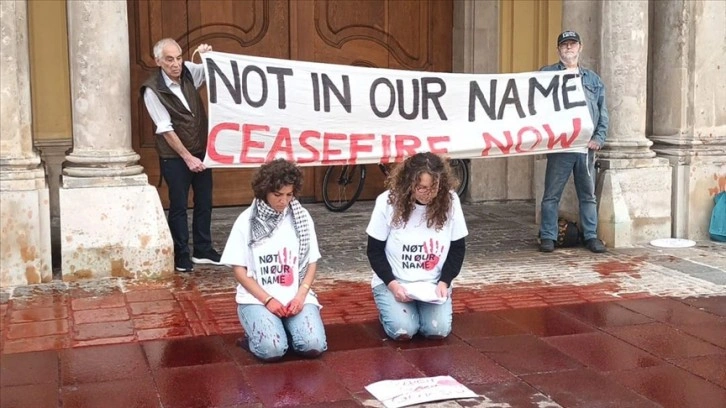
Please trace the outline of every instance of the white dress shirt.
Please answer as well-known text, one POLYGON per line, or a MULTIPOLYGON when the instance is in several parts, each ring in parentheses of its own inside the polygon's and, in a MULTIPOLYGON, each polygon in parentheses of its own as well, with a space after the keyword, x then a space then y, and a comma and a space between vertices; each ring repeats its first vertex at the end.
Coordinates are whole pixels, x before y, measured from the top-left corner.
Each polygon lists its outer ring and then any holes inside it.
MULTIPOLYGON (((156 134, 162 134, 166 132, 174 130, 172 125, 170 116, 167 110, 163 105, 156 94, 151 89, 146 88, 144 94, 144 101, 148 112, 156 126, 156 134)), ((203 65, 185 61, 184 64, 191 73, 195 88, 198 89, 205 83, 205 71, 203 65)), ((161 74, 168 88, 178 97, 185 107, 189 110, 189 106, 187 101, 184 96, 180 85, 170 79, 162 69, 161 74)))

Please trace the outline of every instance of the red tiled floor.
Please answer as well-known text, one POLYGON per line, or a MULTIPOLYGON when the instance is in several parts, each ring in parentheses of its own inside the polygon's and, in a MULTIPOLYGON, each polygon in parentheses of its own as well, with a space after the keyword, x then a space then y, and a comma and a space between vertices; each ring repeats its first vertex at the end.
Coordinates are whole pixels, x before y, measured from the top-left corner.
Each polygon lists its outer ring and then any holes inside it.
POLYGON ((60 335, 44 336, 40 337, 22 338, 15 340, 5 340, 3 344, 3 353, 19 353, 61 349, 71 347, 71 340, 67 334, 62 334, 60 335))
POLYGON ((616 381, 665 407, 670 408, 696 407, 701 408, 723 408, 726 404, 726 390, 703 380, 683 369, 670 365, 658 366, 610 374, 609 378, 616 381))
POLYGON ((584 303, 575 305, 563 306, 557 309, 574 316, 584 322, 597 327, 606 327, 628 325, 633 325, 653 322, 653 319, 628 309, 615 302, 603 302, 599 303, 584 303))
POLYGON ((502 366, 516 375, 533 373, 557 371, 583 367, 580 363, 534 336, 530 335, 514 335, 489 338, 479 338, 468 341, 471 345, 502 366))
POLYGON ((139 344, 132 343, 108 346, 86 347, 63 350, 59 352, 61 384, 66 385, 95 382, 104 382, 125 379, 144 379, 150 382, 151 378, 146 358, 139 344))
POLYGON ((423 373, 417 369, 400 354, 392 348, 370 348, 328 353, 323 354, 322 360, 336 375, 337 379, 350 390, 359 390, 371 383, 386 379, 394 379, 424 377, 423 373))
POLYGON ((661 322, 668 323, 673 325, 684 324, 707 324, 716 320, 716 317, 710 313, 704 312, 695 307, 687 305, 678 301, 670 299, 643 299, 617 302, 624 307, 661 322))
POLYGON ((490 337, 519 334, 523 334, 526 332, 513 323, 487 312, 474 312, 454 316, 452 327, 452 332, 457 336, 463 339, 469 339, 483 337, 490 337))
POLYGON ((707 323, 695 325, 687 324, 689 325, 677 325, 675 328, 683 332, 720 347, 726 349, 726 318, 723 318, 719 321, 712 321, 707 323))
POLYGON ((151 341, 142 343, 143 349, 147 356, 151 370, 157 370, 163 368, 171 368, 225 362, 231 361, 231 357, 227 352, 226 346, 220 337, 216 336, 207 336, 203 337, 199 337, 180 339, 151 341))
POLYGON ((713 354, 721 354, 726 353, 726 350, 720 348, 679 331, 662 323, 650 323, 636 326, 626 326, 607 328, 606 331, 623 340, 635 346, 648 351, 656 356, 667 359, 699 356, 713 354))
POLYGON ((121 337, 134 335, 133 324, 130 320, 125 321, 119 321, 83 324, 77 324, 73 326, 74 336, 74 340, 90 340, 121 337))
POLYGON ((73 320, 75 324, 95 323, 102 322, 118 321, 129 320, 130 317, 127 308, 123 307, 104 308, 73 311, 73 320))
POLYGON ((148 302, 162 300, 173 300, 174 298, 173 293, 168 289, 165 288, 161 289, 154 289, 144 290, 130 291, 125 294, 127 302, 148 302))
POLYGON ((50 351, 45 351, 28 353, 4 354, 0 356, 0 386, 3 387, 46 383, 56 385, 58 384, 58 352, 54 350, 50 351))
POLYGON ((726 302, 724 302, 723 297, 706 297, 694 298, 676 299, 682 302, 688 304, 706 312, 717 315, 721 317, 726 317, 726 302))
POLYGON ((647 367, 666 363, 663 360, 608 334, 598 332, 564 336, 550 337, 543 339, 549 344, 587 366, 600 371, 622 370, 634 368, 647 367))
POLYGON ((549 407, 554 408, 559 407, 553 400, 536 389, 527 384, 522 381, 515 381, 503 383, 474 384, 467 387, 482 397, 484 401, 479 404, 470 406, 497 407, 537 408, 549 407))
POLYGON ((726 354, 724 355, 714 355, 673 360, 672 362, 678 366, 696 375, 706 379, 723 388, 726 389, 726 354))
POLYGON ((132 315, 136 316, 146 314, 163 314, 181 311, 180 307, 175 300, 160 300, 158 301, 130 302, 128 305, 131 311, 132 315))
POLYGON ((163 368, 153 372, 163 406, 179 408, 194 407, 222 407, 253 403, 258 401, 258 397, 249 385, 238 366, 231 362, 178 367, 172 368, 163 368))
POLYGON ((58 406, 59 397, 58 394, 58 386, 49 384, 33 384, 29 385, 3 387, 0 391, 0 406, 9 408, 42 407, 54 407, 58 406))
POLYGON ((103 337, 87 340, 75 340, 71 342, 71 347, 79 347, 96 346, 103 345, 120 344, 132 342, 136 341, 137 339, 135 335, 126 335, 128 336, 108 337, 103 337))
POLYGON ((359 324, 346 324, 326 325, 325 330, 327 343, 329 352, 347 350, 360 348, 379 347, 384 345, 385 336, 382 337, 366 325, 358 323, 359 324))
POLYGON ((8 327, 6 336, 8 340, 19 339, 25 339, 33 337, 49 336, 62 334, 68 332, 68 321, 65 319, 58 319, 56 320, 48 320, 36 322, 9 324, 8 327))
POLYGON ((611 379, 587 369, 578 369, 549 373, 526 375, 522 377, 526 382, 548 395, 556 402, 564 407, 580 407, 584 408, 597 407, 642 408, 657 408, 658 405, 621 385, 611 379))
POLYGON ((189 328, 185 327, 172 327, 168 328, 162 328, 142 329, 136 331, 136 336, 139 341, 143 341, 161 339, 166 339, 188 337, 192 336, 193 334, 189 328))
POLYGON ((450 375, 463 384, 480 384, 496 382, 507 382, 515 379, 512 374, 484 355, 467 345, 468 346, 446 346, 407 350, 400 353, 426 376, 450 375))
MULTIPOLYGON (((61 396, 63 403, 63 408, 84 408, 102 405, 105 408, 152 407, 161 407, 160 402, 151 378, 133 378, 106 382, 94 382, 80 386, 72 385, 62 387, 61 396)), ((44 405, 48 408, 52 405, 44 405)))
POLYGON ((126 301, 124 295, 119 292, 115 292, 115 293, 108 295, 74 298, 71 302, 71 306, 72 310, 82 310, 113 307, 126 307, 126 301))
POLYGON ((503 318, 531 333, 543 337, 582 333, 595 331, 595 328, 591 326, 550 308, 536 308, 534 309, 522 309, 499 311, 494 313, 495 315, 503 318))
POLYGON ((302 406, 306 404, 341 401, 350 399, 350 394, 338 380, 339 372, 331 369, 320 361, 314 360, 292 361, 283 365, 272 364, 243 367, 245 377, 261 402, 270 407, 291 406, 302 406))
POLYGON ((188 321, 186 317, 183 313, 176 311, 168 314, 149 314, 137 316, 133 319, 134 328, 138 330, 143 329, 147 329, 167 327, 188 327, 188 321))
POLYGON ((8 317, 10 323, 23 323, 44 321, 48 320, 65 319, 68 317, 68 308, 64 305, 56 306, 51 307, 33 308, 27 309, 13 310, 8 317))

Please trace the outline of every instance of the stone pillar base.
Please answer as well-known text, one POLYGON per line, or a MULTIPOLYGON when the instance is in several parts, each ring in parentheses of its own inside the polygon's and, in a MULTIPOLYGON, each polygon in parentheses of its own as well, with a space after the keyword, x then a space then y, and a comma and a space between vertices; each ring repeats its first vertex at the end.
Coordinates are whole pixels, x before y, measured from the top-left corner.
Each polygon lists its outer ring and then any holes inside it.
POLYGON ((610 247, 627 247, 648 242, 654 239, 671 237, 671 168, 666 159, 617 159, 601 160, 602 167, 598 179, 597 188, 599 220, 598 227, 598 236, 610 247))
POLYGON ((51 254, 49 192, 47 187, 35 190, 15 191, 0 191, 0 219, 2 219, 2 227, 0 231, 0 255, 2 261, 0 269, 0 287, 34 284, 52 281, 51 254))
POLYGON ((726 190, 726 160, 715 161, 716 157, 707 156, 702 158, 693 157, 686 163, 676 158, 671 159, 673 179, 673 213, 672 220, 674 237, 695 240, 710 240, 709 228, 714 205, 714 197, 721 191, 726 190))
POLYGON ((62 188, 59 192, 61 219, 61 257, 63 281, 82 279, 113 277, 154 278, 169 276, 173 271, 173 243, 156 188, 147 186, 113 187, 62 188))

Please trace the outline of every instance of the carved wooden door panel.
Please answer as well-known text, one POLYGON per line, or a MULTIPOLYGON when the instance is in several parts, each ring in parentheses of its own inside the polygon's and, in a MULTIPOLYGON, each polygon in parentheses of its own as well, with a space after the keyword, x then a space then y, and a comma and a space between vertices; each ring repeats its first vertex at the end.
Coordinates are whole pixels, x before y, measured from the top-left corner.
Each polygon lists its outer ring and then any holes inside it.
MULTIPOLYGON (((139 87, 156 67, 152 50, 154 43, 165 36, 175 38, 183 49, 186 60, 200 43, 209 43, 218 51, 269 57, 366 66, 447 72, 451 70, 452 12, 452 0, 192 0, 180 1, 158 0, 128 0, 131 73, 133 147, 141 156, 141 162, 154 185, 159 179, 159 163, 155 148, 154 128, 138 92, 139 87)), ((214 206, 249 204, 254 196, 249 186, 253 170, 235 169, 214 169, 214 206)), ((320 186, 325 167, 306 168, 302 199, 321 200, 320 186)), ((383 190, 383 177, 371 166, 362 199, 371 199, 383 190)), ((168 205, 166 184, 158 188, 164 207, 168 205)))
MULTIPOLYGON (((292 38, 291 45, 291 58, 302 60, 372 67, 445 72, 451 72, 452 50, 453 5, 451 0, 378 0, 374 1, 346 0, 291 1, 292 38)), ((373 199, 383 191, 383 174, 370 164, 367 178, 361 199, 373 199)), ((320 188, 325 167, 318 167, 315 172, 316 200, 322 200, 320 188)))

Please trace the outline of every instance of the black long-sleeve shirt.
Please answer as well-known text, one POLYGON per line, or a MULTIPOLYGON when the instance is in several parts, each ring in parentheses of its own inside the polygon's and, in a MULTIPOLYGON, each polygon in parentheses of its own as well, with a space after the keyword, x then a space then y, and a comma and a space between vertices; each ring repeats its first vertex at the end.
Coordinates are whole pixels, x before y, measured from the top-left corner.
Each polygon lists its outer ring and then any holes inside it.
MULTIPOLYGON (((395 279, 391 266, 388 261, 385 252, 386 241, 380 241, 368 235, 367 254, 370 265, 378 277, 387 285, 395 279)), ((463 262, 466 248, 465 243, 465 237, 450 243, 448 254, 441 271, 441 275, 439 281, 444 282, 449 286, 453 280, 460 272, 463 262)))

